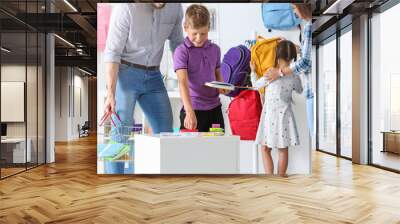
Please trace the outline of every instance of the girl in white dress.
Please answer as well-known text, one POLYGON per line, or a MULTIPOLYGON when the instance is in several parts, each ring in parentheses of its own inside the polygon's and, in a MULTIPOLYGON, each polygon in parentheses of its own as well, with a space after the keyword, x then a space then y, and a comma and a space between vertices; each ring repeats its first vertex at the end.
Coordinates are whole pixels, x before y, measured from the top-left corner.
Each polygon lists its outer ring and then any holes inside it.
MULTIPOLYGON (((256 139, 256 144, 262 144, 263 161, 266 174, 273 174, 274 168, 273 161, 271 155, 271 149, 277 148, 279 153, 278 174, 285 177, 288 163, 288 147, 299 145, 299 138, 294 115, 292 109, 292 92, 295 91, 300 94, 303 90, 299 76, 289 75, 283 76, 282 73, 280 78, 270 83, 269 84, 265 76, 257 80, 254 71, 254 65, 251 65, 252 70, 251 79, 253 86, 258 89, 268 86, 265 91, 265 99, 256 139)), ((275 66, 280 69, 289 66, 297 57, 296 48, 294 44, 287 40, 283 40, 278 43, 276 51, 276 61, 275 66)))

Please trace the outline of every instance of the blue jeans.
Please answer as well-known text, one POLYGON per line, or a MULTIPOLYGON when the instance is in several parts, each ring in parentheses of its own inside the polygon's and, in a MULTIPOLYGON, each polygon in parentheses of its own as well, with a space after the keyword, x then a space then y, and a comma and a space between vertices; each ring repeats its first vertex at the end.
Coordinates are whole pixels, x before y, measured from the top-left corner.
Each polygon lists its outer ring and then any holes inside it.
POLYGON ((173 120, 172 115, 172 111, 167 91, 162 80, 161 72, 157 71, 149 71, 136 68, 123 64, 121 64, 119 69, 115 95, 116 103, 116 107, 115 109, 121 120, 121 125, 128 126, 133 126, 134 122, 133 115, 136 102, 138 102, 151 126, 153 133, 168 132, 172 132, 172 126, 173 120))

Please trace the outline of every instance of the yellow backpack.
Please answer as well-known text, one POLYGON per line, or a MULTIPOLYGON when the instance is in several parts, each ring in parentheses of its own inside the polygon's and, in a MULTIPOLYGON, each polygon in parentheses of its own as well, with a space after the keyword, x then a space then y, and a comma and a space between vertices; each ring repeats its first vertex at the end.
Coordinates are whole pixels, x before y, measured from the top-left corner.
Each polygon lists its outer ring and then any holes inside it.
MULTIPOLYGON (((257 79, 263 76, 266 71, 270 68, 275 66, 276 50, 277 45, 280 38, 274 38, 266 39, 258 35, 257 39, 256 44, 251 47, 251 61, 255 66, 256 71, 257 75, 257 79)), ((260 93, 262 94, 264 93, 264 89, 260 89, 260 93)))

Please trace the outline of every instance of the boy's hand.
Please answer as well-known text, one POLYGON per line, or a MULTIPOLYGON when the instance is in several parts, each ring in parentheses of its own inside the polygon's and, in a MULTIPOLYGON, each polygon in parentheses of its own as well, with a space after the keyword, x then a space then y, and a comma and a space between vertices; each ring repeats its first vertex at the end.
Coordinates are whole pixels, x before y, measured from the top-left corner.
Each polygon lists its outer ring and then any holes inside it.
POLYGON ((187 129, 191 130, 196 129, 197 125, 197 119, 195 114, 194 111, 187 111, 186 114, 184 122, 184 127, 187 129))
POLYGON ((225 95, 229 93, 230 91, 231 90, 222 89, 218 89, 218 91, 220 94, 224 94, 225 95))

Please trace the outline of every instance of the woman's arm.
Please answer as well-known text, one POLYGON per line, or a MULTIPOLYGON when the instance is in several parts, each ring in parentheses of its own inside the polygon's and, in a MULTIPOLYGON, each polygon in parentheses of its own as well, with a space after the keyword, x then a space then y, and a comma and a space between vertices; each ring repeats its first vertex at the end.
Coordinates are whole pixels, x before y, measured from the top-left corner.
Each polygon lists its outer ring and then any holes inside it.
POLYGON ((312 26, 311 22, 307 22, 304 27, 304 31, 303 36, 304 34, 304 39, 301 48, 301 58, 290 66, 291 67, 282 71, 284 75, 288 74, 290 73, 286 73, 284 72, 289 72, 291 73, 290 74, 299 75, 304 72, 306 72, 310 70, 312 65, 311 59, 312 43, 312 26))
MULTIPOLYGON (((303 34, 304 38, 301 48, 301 58, 291 65, 291 66, 281 69, 281 72, 285 75, 299 75, 304 72, 306 72, 310 70, 312 65, 311 57, 312 45, 312 27, 311 20, 304 25, 304 30, 303 34)), ((276 68, 270 68, 267 72, 267 79, 271 82, 279 78, 280 70, 276 68)))
POLYGON ((293 84, 293 90, 300 94, 303 92, 303 88, 302 83, 300 77, 301 76, 294 76, 293 79, 294 77, 293 84))

